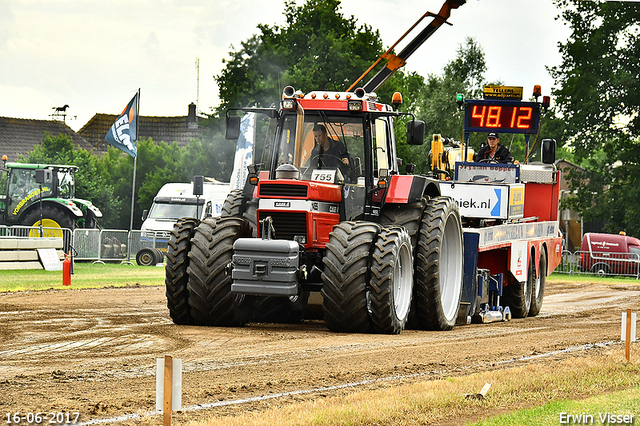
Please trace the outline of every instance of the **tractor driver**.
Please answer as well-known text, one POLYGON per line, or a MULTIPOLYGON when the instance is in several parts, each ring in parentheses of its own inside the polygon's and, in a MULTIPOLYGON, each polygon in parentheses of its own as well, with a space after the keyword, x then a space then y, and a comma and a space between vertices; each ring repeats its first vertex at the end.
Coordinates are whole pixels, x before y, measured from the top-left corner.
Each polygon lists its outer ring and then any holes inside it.
POLYGON ((482 146, 478 152, 474 155, 474 161, 479 162, 504 163, 513 163, 515 159, 511 155, 509 149, 499 143, 499 134, 496 132, 489 132, 487 144, 482 146))
POLYGON ((310 157, 312 162, 321 166, 333 168, 342 168, 349 165, 349 160, 346 148, 346 146, 341 142, 328 137, 326 127, 322 124, 316 124, 313 129, 315 144, 310 157), (318 160, 314 159, 318 156, 318 160))

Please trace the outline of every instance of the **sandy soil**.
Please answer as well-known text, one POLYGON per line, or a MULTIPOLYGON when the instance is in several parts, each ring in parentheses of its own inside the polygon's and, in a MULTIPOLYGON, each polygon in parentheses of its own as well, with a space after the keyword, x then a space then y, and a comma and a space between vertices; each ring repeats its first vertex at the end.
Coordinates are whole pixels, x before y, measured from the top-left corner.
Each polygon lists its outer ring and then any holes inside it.
MULTIPOLYGON (((79 412, 78 422, 92 422, 104 419, 120 424, 159 424, 159 415, 150 415, 155 409, 155 360, 168 354, 183 361, 182 412, 174 414, 174 425, 216 414, 234 415, 240 412, 365 389, 372 389, 414 380, 423 380, 511 366, 528 361, 519 359, 588 344, 619 341, 621 311, 640 303, 640 286, 548 283, 545 300, 539 317, 503 323, 463 326, 448 332, 405 331, 397 336, 330 333, 322 321, 306 321, 297 325, 254 324, 241 328, 214 328, 174 325, 169 318, 163 286, 8 293, 0 294, 0 414, 6 424, 8 413, 79 412), (272 399, 231 404, 239 399, 268 396, 272 399), (314 390, 308 393, 286 394, 286 392, 314 390), (357 384, 332 390, 327 387, 357 384), (391 380, 375 380, 402 376, 391 380)), ((565 354, 558 352, 548 357, 534 357, 535 362, 552 362, 565 354)))

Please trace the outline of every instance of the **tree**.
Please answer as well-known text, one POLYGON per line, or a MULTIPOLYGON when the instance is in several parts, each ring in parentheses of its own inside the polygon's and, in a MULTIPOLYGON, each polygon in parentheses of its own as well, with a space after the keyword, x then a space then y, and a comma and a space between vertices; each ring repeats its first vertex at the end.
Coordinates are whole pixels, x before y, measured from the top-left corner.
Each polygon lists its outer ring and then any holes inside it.
POLYGON ((574 149, 576 161, 587 170, 584 174, 573 173, 571 188, 577 191, 577 197, 571 202, 586 220, 604 220, 607 232, 625 231, 629 234, 640 235, 640 98, 640 34, 638 30, 639 3, 568 0, 554 0, 562 11, 561 15, 573 31, 567 42, 559 44, 562 60, 561 64, 550 69, 557 86, 554 91, 559 116, 565 121, 564 136, 574 149))
MULTIPOLYGON (((294 1, 285 1, 286 24, 282 26, 258 25, 260 33, 241 43, 241 49, 230 53, 230 57, 221 73, 215 78, 219 88, 221 103, 217 110, 219 114, 230 107, 251 106, 271 106, 279 101, 283 88, 288 85, 304 92, 315 90, 346 90, 370 65, 383 51, 379 33, 366 25, 358 26, 355 17, 345 18, 340 11, 340 0, 308 0, 301 6, 296 6, 294 1)), ((383 90, 381 96, 391 94, 383 90)))

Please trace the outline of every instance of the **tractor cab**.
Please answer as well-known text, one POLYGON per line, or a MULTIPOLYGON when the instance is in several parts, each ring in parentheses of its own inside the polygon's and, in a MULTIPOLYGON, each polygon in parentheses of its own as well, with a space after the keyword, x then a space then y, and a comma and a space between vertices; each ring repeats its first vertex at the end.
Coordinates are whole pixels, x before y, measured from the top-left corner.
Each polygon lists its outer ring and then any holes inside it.
MULTIPOLYGON (((410 114, 398 112, 391 106, 377 102, 377 97, 374 93, 368 94, 361 89, 351 92, 334 92, 314 91, 305 95, 289 86, 284 89, 281 108, 277 110, 269 109, 248 108, 241 111, 265 113, 278 120, 271 156, 268 162, 249 166, 249 182, 256 186, 257 193, 251 198, 301 198, 316 202, 315 207, 337 214, 334 224, 342 220, 369 219, 370 212, 374 209, 379 190, 385 188, 390 177, 399 174, 393 127, 393 118, 410 114), (326 202, 331 205, 322 205, 317 202, 326 202)), ((413 119, 408 126, 408 142, 416 146, 423 142, 424 123, 413 119)), ((227 116, 227 139, 236 139, 240 128, 240 116, 227 116)), ((260 203, 260 209, 266 208, 267 201, 260 203)))

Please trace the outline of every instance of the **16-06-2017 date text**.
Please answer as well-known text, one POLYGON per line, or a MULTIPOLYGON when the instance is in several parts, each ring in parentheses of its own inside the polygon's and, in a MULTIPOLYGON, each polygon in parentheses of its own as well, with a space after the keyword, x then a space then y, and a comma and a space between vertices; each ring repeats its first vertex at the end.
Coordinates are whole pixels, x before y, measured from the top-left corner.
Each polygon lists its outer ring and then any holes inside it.
POLYGON ((73 424, 77 423, 80 413, 78 412, 20 412, 9 413, 11 412, 7 413, 6 412, 5 423, 8 424, 73 424))

